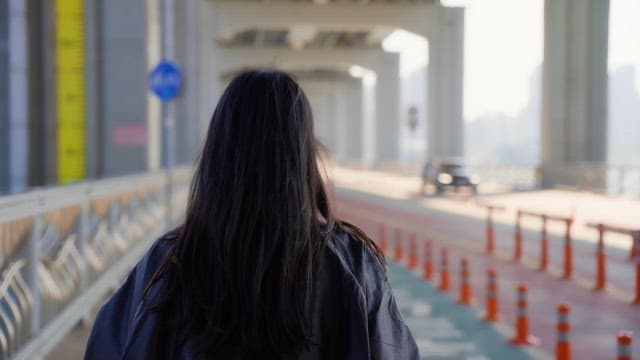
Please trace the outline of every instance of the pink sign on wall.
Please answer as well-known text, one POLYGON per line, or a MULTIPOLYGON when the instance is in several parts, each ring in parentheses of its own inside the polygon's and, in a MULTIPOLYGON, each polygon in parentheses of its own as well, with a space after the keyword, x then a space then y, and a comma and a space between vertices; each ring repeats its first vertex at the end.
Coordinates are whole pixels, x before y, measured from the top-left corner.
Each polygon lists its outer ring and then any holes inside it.
POLYGON ((142 123, 126 124, 117 124, 113 129, 113 141, 115 146, 120 147, 141 147, 146 146, 147 140, 147 129, 146 124, 142 123))

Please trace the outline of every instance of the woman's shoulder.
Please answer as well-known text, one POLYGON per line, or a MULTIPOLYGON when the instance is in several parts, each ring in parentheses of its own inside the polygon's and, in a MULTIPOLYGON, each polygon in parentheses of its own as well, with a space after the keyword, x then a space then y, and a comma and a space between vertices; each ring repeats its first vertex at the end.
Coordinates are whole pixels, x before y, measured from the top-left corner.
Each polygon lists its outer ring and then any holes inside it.
POLYGON ((329 243, 330 248, 344 257, 350 265, 356 266, 361 262, 365 262, 365 265, 371 265, 374 270, 384 272, 384 260, 381 256, 380 250, 375 246, 373 241, 358 227, 342 220, 332 231, 329 243))
POLYGON ((336 226, 332 232, 328 246, 329 251, 333 253, 339 260, 342 272, 353 285, 358 287, 366 297, 369 311, 375 310, 378 301, 384 292, 388 290, 388 284, 386 276, 386 270, 383 256, 381 252, 373 243, 364 232, 354 225, 344 222, 336 226))
MULTIPOLYGON (((154 322, 145 320, 143 298, 148 283, 160 264, 169 252, 172 241, 177 237, 178 231, 174 229, 157 239, 142 258, 132 270, 122 285, 102 307, 98 313, 87 345, 85 358, 124 358, 128 351, 139 352, 145 350, 141 347, 131 345, 149 340, 149 331, 145 331, 145 323, 147 327, 154 322)), ((133 355, 126 358, 138 358, 133 355)))
POLYGON ((165 259, 175 241, 180 234, 182 228, 176 228, 169 231, 157 239, 147 252, 145 257, 149 263, 149 268, 156 268, 159 264, 159 263, 165 259))

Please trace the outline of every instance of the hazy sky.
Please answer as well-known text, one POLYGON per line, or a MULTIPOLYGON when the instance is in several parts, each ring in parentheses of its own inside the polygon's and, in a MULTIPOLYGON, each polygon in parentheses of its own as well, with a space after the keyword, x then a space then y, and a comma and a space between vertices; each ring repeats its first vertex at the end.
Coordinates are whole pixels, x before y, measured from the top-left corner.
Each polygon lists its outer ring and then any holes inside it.
POLYGON ((609 71, 620 66, 632 64, 636 67, 636 88, 640 91, 640 58, 640 0, 611 0, 610 19, 609 48, 609 71))
MULTIPOLYGON (((501 112, 513 115, 526 105, 529 97, 529 76, 536 66, 540 65, 543 58, 544 0, 474 0, 467 2, 465 37, 466 42, 465 65, 465 100, 464 117, 469 120, 486 112, 501 112)), ((640 90, 640 16, 640 0, 610 0, 609 71, 624 65, 634 65, 636 69, 636 87, 640 90)))
POLYGON ((514 115, 527 104, 529 97, 529 78, 534 68, 542 62, 543 52, 543 0, 475 0, 468 2, 465 15, 465 75, 464 86, 465 94, 464 117, 469 120, 488 112, 499 112, 514 115))
MULTIPOLYGON (((486 113, 499 112, 511 115, 517 114, 528 102, 530 77, 534 69, 543 62, 543 25, 544 0, 538 0, 449 0, 452 4, 461 2, 466 5, 465 22, 465 45, 464 116, 467 121, 486 113)), ((636 69, 636 85, 640 92, 640 19, 640 0, 611 0, 609 44, 609 70, 625 65, 634 65, 636 69)), ((401 64, 405 74, 419 66, 423 66, 426 60, 425 51, 420 48, 420 43, 408 35, 396 34, 396 42, 405 44, 401 64)))

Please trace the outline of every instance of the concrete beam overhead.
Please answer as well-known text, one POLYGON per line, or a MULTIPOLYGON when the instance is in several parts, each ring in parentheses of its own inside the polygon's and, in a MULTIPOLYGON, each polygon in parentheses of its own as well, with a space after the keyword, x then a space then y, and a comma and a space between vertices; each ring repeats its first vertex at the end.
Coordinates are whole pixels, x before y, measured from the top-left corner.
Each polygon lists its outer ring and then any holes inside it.
POLYGON ((265 49, 244 48, 240 49, 226 49, 218 53, 220 73, 227 73, 242 68, 257 66, 267 66, 283 68, 330 68, 341 71, 348 71, 350 67, 355 64, 374 71, 385 64, 381 63, 380 55, 385 53, 378 49, 312 49, 301 51, 282 49, 265 49))
POLYGON ((311 3, 285 2, 249 2, 227 1, 211 1, 211 16, 216 18, 216 37, 223 36, 231 32, 250 27, 267 28, 278 28, 302 25, 310 25, 325 28, 351 30, 370 30, 374 27, 383 26, 389 27, 394 29, 401 28, 426 37, 430 36, 437 21, 439 5, 428 4, 396 3, 331 3, 322 5, 311 3))

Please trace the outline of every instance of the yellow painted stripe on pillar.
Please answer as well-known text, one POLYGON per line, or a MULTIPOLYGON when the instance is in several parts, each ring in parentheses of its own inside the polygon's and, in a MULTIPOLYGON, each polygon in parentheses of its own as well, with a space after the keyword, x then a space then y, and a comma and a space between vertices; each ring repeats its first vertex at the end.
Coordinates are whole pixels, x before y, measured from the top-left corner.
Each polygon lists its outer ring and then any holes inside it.
POLYGON ((55 14, 56 83, 57 139, 57 178, 60 185, 85 178, 85 59, 84 32, 84 0, 55 0, 55 14))

